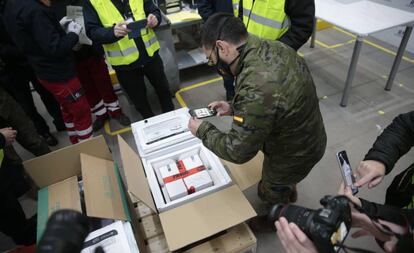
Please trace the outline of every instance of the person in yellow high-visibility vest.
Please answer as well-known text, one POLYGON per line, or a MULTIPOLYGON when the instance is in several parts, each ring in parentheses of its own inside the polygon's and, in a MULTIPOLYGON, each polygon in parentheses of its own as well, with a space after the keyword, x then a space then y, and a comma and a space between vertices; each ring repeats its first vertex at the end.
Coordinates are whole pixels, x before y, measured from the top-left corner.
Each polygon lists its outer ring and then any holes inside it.
POLYGON ((5 157, 4 154, 3 148, 12 144, 15 140, 18 132, 10 127, 0 128, 0 201, 1 205, 0 210, 0 231, 12 238, 16 245, 33 245, 36 241, 36 215, 26 220, 25 214, 21 205, 17 199, 29 190, 31 186, 24 176, 23 168, 15 167, 12 162, 5 157))
POLYGON ((315 5, 314 0, 240 0, 239 7, 239 16, 243 21, 249 33, 262 39, 273 40, 278 40, 286 44, 295 50, 298 50, 301 46, 307 42, 311 35, 313 30, 315 10, 315 5))
POLYGON ((154 88, 157 95, 160 101, 162 111, 167 112, 174 109, 172 98, 169 88, 168 82, 165 74, 162 60, 158 53, 160 46, 153 29, 161 23, 161 12, 152 0, 84 0, 83 10, 86 32, 89 38, 96 44, 101 44, 104 49, 106 58, 109 64, 113 67, 115 71, 121 86, 128 95, 143 118, 153 117, 154 114, 147 99, 144 78, 146 76, 154 88), (137 26, 140 31, 133 31, 126 27, 129 23, 136 21, 142 21, 137 26), (145 27, 140 26, 146 22, 145 27))
MULTIPOLYGON (((198 12, 205 22, 212 15, 219 12, 223 12, 233 14, 236 18, 239 14, 239 0, 198 0, 198 12)), ((234 77, 230 75, 223 76, 223 81, 224 87, 226 91, 226 100, 230 102, 233 98, 235 93, 234 86, 234 77)))

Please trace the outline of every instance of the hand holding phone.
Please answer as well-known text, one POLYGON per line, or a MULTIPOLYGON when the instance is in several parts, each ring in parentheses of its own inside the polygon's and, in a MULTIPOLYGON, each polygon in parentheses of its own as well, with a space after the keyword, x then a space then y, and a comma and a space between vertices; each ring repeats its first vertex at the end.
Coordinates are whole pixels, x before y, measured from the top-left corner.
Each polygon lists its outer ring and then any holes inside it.
POLYGON ((358 187, 355 186, 355 178, 350 164, 348 158, 347 154, 345 150, 341 151, 336 154, 337 160, 339 164, 343 180, 347 186, 351 188, 353 195, 357 194, 358 192, 358 187))
POLYGON ((191 109, 189 112, 191 116, 196 118, 201 119, 209 117, 214 116, 217 114, 216 110, 212 109, 208 107, 204 108, 194 109, 191 109))

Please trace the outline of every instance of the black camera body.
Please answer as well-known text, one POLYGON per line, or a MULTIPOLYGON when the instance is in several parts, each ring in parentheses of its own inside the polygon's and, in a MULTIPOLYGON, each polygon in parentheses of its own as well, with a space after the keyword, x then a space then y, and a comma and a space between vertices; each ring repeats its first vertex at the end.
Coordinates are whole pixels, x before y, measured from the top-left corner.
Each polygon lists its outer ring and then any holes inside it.
POLYGON ((285 217, 288 221, 296 224, 313 242, 318 251, 322 253, 332 253, 336 252, 340 249, 334 246, 338 243, 343 243, 352 224, 351 211, 348 198, 344 196, 326 196, 319 201, 324 208, 314 210, 294 205, 274 205, 269 214, 269 221, 273 223, 281 217, 285 217))

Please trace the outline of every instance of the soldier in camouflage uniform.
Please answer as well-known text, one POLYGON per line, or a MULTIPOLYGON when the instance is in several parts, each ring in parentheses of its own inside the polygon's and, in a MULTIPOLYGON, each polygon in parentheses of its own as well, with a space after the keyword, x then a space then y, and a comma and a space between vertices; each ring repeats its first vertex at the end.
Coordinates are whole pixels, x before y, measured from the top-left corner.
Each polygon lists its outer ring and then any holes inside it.
POLYGON ((262 178, 258 188, 259 197, 269 204, 295 202, 297 197, 296 190, 296 184, 302 180, 322 157, 325 151, 326 143, 326 135, 314 83, 304 60, 296 54, 294 50, 280 42, 261 40, 248 34, 242 23, 236 18, 223 14, 216 14, 207 21, 204 27, 202 43, 204 51, 209 58, 222 72, 236 75, 235 96, 230 104, 223 101, 210 103, 210 107, 216 108, 218 115, 230 115, 234 117, 231 129, 228 133, 221 132, 211 123, 192 118, 189 123, 189 128, 193 134, 202 140, 204 145, 215 153, 219 157, 234 163, 244 163, 253 158, 260 149, 264 154, 262 178))

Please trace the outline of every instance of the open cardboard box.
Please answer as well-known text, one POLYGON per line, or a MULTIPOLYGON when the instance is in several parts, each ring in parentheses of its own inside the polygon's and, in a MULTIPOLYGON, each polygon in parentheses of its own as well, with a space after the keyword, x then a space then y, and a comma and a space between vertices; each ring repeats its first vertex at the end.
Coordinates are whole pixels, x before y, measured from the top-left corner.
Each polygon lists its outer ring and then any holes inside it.
MULTIPOLYGON (((112 161, 112 157, 104 138, 100 136, 90 140, 58 150, 40 157, 35 158, 24 163, 27 172, 41 189, 47 187, 47 205, 43 205, 47 211, 38 213, 46 213, 45 217, 38 216, 38 222, 46 221, 50 213, 58 209, 68 208, 80 210, 76 176, 83 174, 85 198, 87 215, 91 216, 121 220, 131 219, 139 248, 141 252, 145 252, 145 246, 139 232, 137 222, 129 196, 123 194, 124 185, 120 179, 112 161)), ((234 184, 228 187, 172 209, 160 213, 160 219, 170 251, 174 251, 218 233, 245 221, 256 215, 254 210, 237 185, 234 184)), ((122 138, 118 136, 119 147, 128 190, 133 197, 142 201, 155 212, 157 211, 140 158, 135 152, 122 138)))
POLYGON ((201 240, 239 224, 255 216, 256 213, 237 185, 233 184, 217 191, 172 208, 162 212, 158 212, 153 197, 141 158, 135 152, 119 135, 118 142, 129 193, 136 199, 140 200, 153 210, 155 213, 159 213, 161 223, 170 250, 174 251, 201 240))
MULTIPOLYGON (((25 169, 37 185, 41 188, 38 193, 38 218, 37 235, 39 240, 43 233, 49 216, 55 211, 62 209, 71 209, 82 212, 80 194, 78 181, 78 177, 82 176, 85 207, 86 207, 85 214, 91 217, 126 221, 130 221, 134 228, 138 228, 138 221, 136 217, 132 203, 121 179, 118 168, 112 160, 112 156, 106 143, 104 138, 102 136, 74 145, 53 152, 24 162, 25 169)), ((143 240, 136 234, 137 241, 139 248, 145 252, 145 248, 143 240)), ((138 229, 133 230, 137 233, 138 229)))

